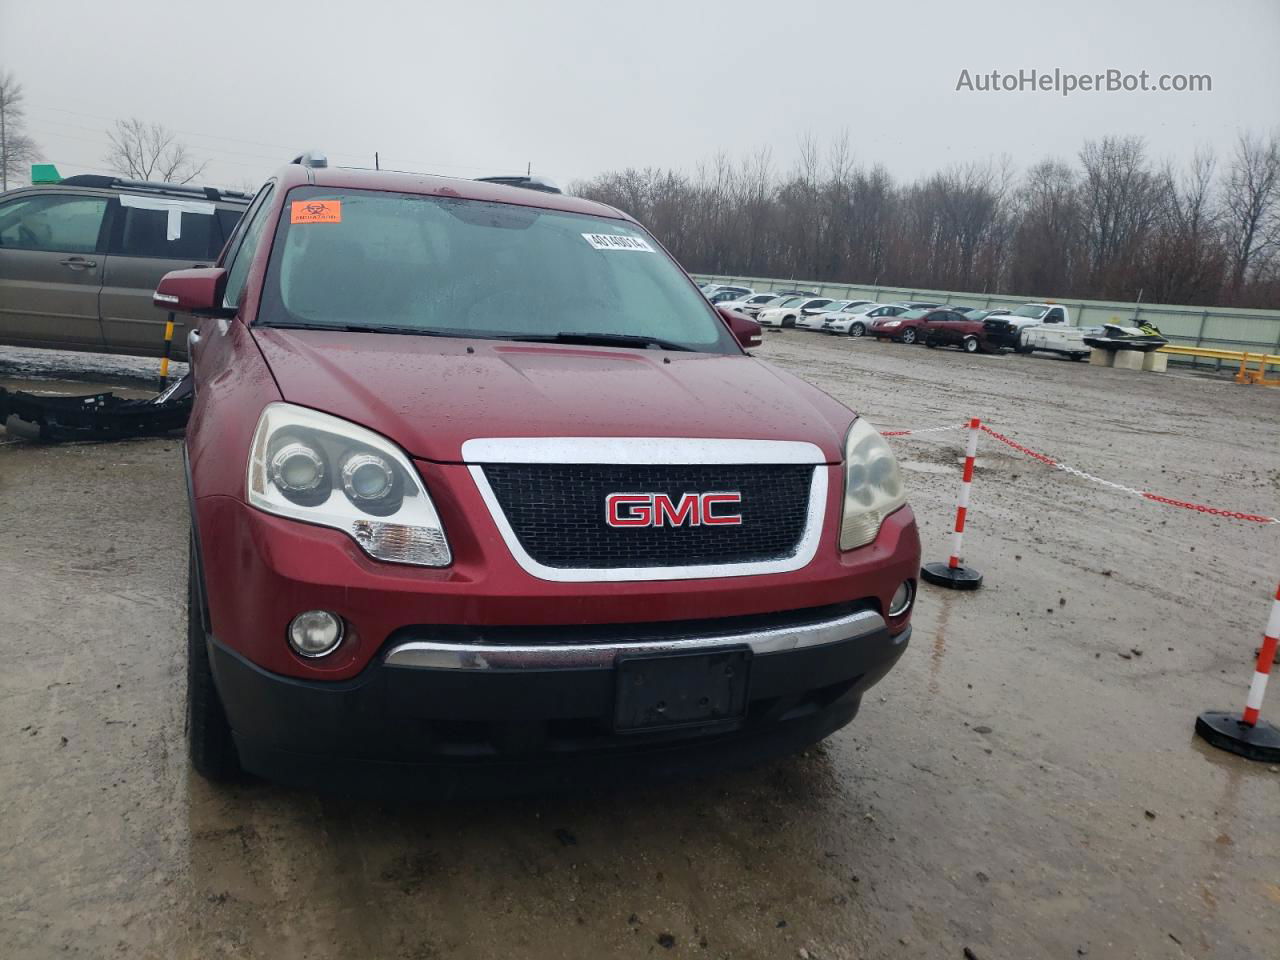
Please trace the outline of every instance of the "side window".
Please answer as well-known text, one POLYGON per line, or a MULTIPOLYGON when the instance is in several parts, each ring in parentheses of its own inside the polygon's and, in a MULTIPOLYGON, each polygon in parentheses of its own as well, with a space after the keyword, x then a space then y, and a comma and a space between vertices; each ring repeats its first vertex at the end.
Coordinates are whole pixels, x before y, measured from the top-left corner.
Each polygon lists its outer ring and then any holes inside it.
POLYGON ((228 278, 224 299, 224 306, 230 308, 239 307, 243 296, 250 264, 263 235, 268 217, 269 199, 273 189, 271 185, 267 185, 255 203, 245 215, 247 219, 235 250, 231 252, 228 278))
POLYGON ((240 208, 218 208, 215 214, 220 230, 216 241, 218 246, 211 250, 208 256, 212 259, 216 259, 220 253, 222 248, 232 236, 239 221, 244 211, 240 208))
POLYGON ((112 253, 126 256, 193 261, 205 261, 216 255, 220 247, 218 230, 214 215, 182 212, 179 236, 171 241, 167 238, 168 212, 122 206, 119 212, 123 217, 123 227, 119 235, 118 249, 113 249, 112 253))
POLYGON ((6 248, 71 253, 91 253, 96 250, 100 231, 108 203, 107 198, 60 195, 44 195, 27 198, 0 207, 0 245, 6 248))
POLYGON ((1045 323, 1061 323, 1065 322, 1065 314, 1062 308, 1052 308, 1045 317, 1045 323))

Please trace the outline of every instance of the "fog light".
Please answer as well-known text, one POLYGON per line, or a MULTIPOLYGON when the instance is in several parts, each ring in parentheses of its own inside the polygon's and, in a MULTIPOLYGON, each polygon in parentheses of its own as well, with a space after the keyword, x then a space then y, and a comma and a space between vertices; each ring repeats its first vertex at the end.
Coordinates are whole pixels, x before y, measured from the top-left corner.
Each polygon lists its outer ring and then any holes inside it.
POLYGON ((293 619, 288 628, 288 639, 290 645, 299 655, 310 658, 322 657, 333 651, 341 641, 343 636, 343 627, 342 620, 334 614, 321 610, 312 610, 300 614, 293 619))
POLYGON ((900 616, 908 611, 914 598, 914 583, 908 579, 900 585, 891 599, 888 611, 890 617, 900 616))

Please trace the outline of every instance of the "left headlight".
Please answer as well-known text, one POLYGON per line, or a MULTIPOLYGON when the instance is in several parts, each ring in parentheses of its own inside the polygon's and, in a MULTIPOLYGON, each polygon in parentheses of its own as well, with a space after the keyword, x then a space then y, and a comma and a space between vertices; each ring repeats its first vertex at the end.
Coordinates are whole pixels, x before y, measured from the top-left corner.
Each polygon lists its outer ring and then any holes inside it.
POLYGON ((884 518, 905 504, 906 497, 899 467, 887 442, 866 420, 859 418, 850 425, 845 444, 845 489, 839 546, 841 550, 851 550, 872 542, 877 536, 884 518))
POLYGON ((268 513, 337 529, 349 534, 369 556, 379 560, 439 568, 451 564, 451 554, 440 519, 414 467, 395 445, 380 435, 343 419, 278 401, 264 408, 253 436, 247 470, 247 497, 251 505, 268 513))

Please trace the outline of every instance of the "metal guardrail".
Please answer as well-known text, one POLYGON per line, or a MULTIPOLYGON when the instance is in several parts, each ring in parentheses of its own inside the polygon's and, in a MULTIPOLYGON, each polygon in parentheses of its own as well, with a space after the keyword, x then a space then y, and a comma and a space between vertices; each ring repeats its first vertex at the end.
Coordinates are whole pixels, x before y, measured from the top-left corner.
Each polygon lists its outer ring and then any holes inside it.
POLYGON ((1211 359, 1219 362, 1226 360, 1239 364, 1239 369, 1234 379, 1239 383, 1249 383, 1270 386, 1280 386, 1280 380, 1268 379, 1266 373, 1268 367, 1280 368, 1280 354, 1268 354, 1245 351, 1226 350, 1170 344, 1160 348, 1159 352, 1172 355, 1211 359), (1250 369, 1250 364, 1257 364, 1257 370, 1250 369))

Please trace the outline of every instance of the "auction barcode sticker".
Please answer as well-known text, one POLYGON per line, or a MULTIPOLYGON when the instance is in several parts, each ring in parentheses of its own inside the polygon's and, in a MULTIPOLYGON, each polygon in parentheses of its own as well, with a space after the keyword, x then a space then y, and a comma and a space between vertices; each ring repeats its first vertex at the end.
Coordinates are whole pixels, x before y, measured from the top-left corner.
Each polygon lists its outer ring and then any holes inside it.
POLYGON ((653 247, 643 238, 621 235, 585 233, 581 234, 593 248, 599 250, 628 250, 646 252, 655 252, 653 247))

